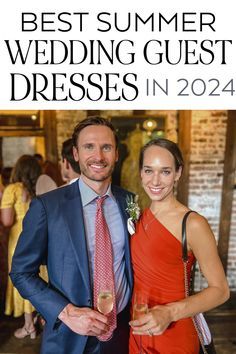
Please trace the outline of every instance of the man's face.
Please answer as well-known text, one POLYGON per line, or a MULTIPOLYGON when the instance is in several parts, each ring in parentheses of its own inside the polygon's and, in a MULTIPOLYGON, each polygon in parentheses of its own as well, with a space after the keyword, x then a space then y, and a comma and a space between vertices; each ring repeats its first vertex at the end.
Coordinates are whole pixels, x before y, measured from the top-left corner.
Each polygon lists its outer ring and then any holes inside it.
POLYGON ((114 134, 110 128, 106 126, 93 125, 85 128, 80 132, 78 138, 77 142, 77 146, 74 150, 74 156, 75 160, 79 162, 81 171, 81 175, 84 176, 87 181, 93 181, 100 182, 110 180, 115 164, 118 158, 118 152, 117 152, 114 134))

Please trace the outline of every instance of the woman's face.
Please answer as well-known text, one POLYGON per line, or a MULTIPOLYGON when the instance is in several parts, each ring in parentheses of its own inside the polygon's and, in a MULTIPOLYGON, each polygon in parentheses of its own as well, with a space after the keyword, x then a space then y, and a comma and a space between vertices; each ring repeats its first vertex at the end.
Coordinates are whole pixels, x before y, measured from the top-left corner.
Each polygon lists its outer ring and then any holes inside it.
POLYGON ((180 178, 182 169, 181 168, 176 172, 174 157, 167 149, 157 146, 150 146, 145 150, 144 154, 143 165, 141 171, 141 178, 143 187, 145 191, 152 201, 161 201, 173 195, 173 191, 174 183, 180 178))

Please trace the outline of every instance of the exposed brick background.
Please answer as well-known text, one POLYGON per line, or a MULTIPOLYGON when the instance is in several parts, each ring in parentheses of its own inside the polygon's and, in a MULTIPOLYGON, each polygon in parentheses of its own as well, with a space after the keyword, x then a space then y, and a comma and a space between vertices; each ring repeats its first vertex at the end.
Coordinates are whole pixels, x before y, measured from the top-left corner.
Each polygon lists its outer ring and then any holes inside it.
POLYGON ((56 111, 57 129, 57 134, 58 152, 58 156, 60 156, 61 148, 62 144, 66 139, 70 138, 73 131, 73 127, 81 120, 87 117, 87 111, 65 110, 58 110, 60 111, 56 111))
POLYGON ((221 196, 223 177, 224 157, 225 147, 226 127, 227 121, 226 112, 202 111, 192 111, 192 127, 191 131, 190 178, 189 201, 189 206, 193 209, 203 214, 208 220, 217 239, 218 239, 218 233, 220 210, 221 196))
POLYGON ((229 243, 228 262, 228 278, 230 286, 232 290, 236 290, 236 189, 234 189, 233 209, 232 210, 231 220, 230 239, 229 243))
MULTIPOLYGON (((227 117, 227 111, 192 111, 192 118, 191 139, 190 170, 189 201, 189 208, 197 211, 201 214, 206 217, 212 229, 217 241, 219 237, 219 226, 223 177, 223 173, 225 154, 226 131, 227 117)), ((197 290, 207 285, 206 283, 198 270, 195 276, 195 289, 197 290)), ((236 289, 231 276, 229 278, 231 287, 236 289)), ((229 274, 232 271, 230 266, 228 270, 229 274)), ((233 266, 236 267, 236 262, 233 266)))

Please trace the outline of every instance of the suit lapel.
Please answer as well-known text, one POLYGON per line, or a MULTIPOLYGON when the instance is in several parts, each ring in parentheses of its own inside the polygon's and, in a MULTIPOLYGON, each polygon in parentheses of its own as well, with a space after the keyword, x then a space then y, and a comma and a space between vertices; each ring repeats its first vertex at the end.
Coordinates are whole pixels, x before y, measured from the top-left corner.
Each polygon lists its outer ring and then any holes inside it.
POLYGON ((67 194, 65 203, 63 203, 62 208, 63 208, 62 213, 64 216, 66 224, 67 224, 70 238, 74 251, 76 260, 82 275, 84 281, 84 285, 87 289, 91 295, 90 276, 89 267, 87 246, 86 239, 84 222, 83 217, 83 213, 81 201, 81 197, 78 184, 79 183, 75 182, 71 186, 67 194))

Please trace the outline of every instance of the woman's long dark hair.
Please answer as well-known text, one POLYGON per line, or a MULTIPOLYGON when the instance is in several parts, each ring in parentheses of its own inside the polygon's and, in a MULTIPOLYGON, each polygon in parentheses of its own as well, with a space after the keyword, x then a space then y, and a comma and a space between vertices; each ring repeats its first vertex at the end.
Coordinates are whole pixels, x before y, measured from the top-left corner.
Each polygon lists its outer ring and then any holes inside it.
POLYGON ((35 196, 35 188, 37 180, 41 173, 41 168, 37 160, 33 156, 29 155, 22 155, 17 161, 13 169, 11 178, 11 182, 15 183, 17 182, 21 182, 28 192, 31 198, 35 196))

